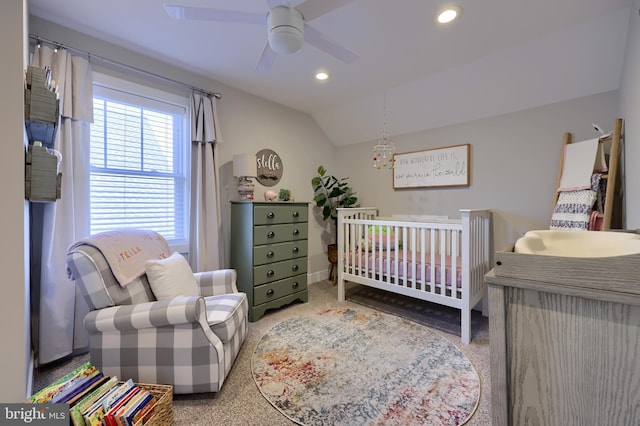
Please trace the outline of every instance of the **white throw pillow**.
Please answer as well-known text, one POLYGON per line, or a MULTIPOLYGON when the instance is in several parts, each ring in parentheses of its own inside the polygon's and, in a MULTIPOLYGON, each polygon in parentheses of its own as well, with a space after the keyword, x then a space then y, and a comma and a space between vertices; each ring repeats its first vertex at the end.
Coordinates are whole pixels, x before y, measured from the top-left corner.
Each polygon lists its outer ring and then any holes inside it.
POLYGON ((151 260, 147 261, 145 265, 145 269, 150 286, 157 300, 167 300, 185 296, 199 296, 197 283, 194 276, 191 268, 187 261, 180 253, 174 252, 171 256, 165 259, 151 260))

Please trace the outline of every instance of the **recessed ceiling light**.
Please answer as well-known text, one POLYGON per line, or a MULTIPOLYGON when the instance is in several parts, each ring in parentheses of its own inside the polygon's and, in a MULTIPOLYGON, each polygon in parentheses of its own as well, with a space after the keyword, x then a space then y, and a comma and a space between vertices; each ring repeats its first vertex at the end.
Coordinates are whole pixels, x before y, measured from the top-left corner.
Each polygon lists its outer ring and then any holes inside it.
POLYGON ((328 73, 324 72, 318 72, 315 76, 316 79, 320 81, 323 81, 328 79, 329 77, 328 73))
POLYGON ((441 11, 437 16, 436 21, 443 24, 448 23, 454 20, 460 16, 462 12, 462 8, 458 6, 449 6, 441 11))

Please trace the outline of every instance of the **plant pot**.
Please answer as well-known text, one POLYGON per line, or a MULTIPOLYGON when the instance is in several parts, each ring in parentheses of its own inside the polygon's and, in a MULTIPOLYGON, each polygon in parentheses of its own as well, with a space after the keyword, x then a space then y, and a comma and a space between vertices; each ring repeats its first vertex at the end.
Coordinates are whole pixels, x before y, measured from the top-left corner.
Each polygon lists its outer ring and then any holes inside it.
POLYGON ((338 256, 338 249, 337 244, 330 244, 327 246, 327 250, 328 258, 329 262, 333 264, 337 264, 338 256))

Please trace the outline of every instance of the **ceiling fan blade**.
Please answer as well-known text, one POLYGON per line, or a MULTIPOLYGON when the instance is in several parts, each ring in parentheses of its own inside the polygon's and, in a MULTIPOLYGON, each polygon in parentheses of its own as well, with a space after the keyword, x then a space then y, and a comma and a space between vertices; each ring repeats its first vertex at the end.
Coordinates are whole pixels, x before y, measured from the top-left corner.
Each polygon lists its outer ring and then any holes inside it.
POLYGON ((346 63, 351 63, 360 57, 356 52, 329 39, 320 32, 307 24, 305 24, 304 31, 304 37, 306 42, 336 58, 346 63))
POLYGON ((268 40, 257 63, 256 67, 256 71, 261 72, 266 72, 270 70, 278 54, 270 47, 268 40))
POLYGON ((281 6, 291 7, 291 6, 288 0, 267 0, 267 2, 269 6, 270 9, 272 9, 276 7, 281 6))
POLYGON ((262 14, 215 9, 199 7, 181 6, 164 4, 165 11, 171 18, 179 20, 200 20, 235 23, 266 24, 266 15, 262 14))
POLYGON ((354 0, 307 0, 295 7, 303 16, 305 21, 309 21, 325 14, 333 10, 352 2, 354 0))

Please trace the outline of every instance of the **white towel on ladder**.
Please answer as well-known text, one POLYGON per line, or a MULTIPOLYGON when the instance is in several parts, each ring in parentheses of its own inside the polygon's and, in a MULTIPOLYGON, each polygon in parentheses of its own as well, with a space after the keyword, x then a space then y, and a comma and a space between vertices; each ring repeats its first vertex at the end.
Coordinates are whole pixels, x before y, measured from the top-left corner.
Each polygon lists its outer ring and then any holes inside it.
POLYGON ((558 192, 569 191, 583 190, 591 188, 591 177, 593 173, 596 162, 596 157, 598 153, 599 138, 593 139, 577 143, 573 143, 565 145, 564 150, 564 159, 561 178, 558 192))

